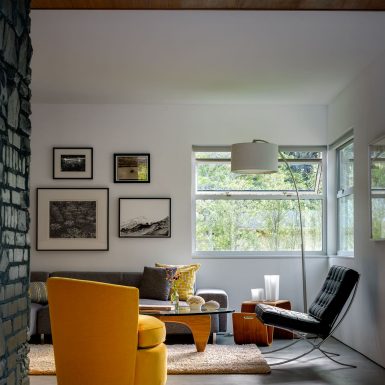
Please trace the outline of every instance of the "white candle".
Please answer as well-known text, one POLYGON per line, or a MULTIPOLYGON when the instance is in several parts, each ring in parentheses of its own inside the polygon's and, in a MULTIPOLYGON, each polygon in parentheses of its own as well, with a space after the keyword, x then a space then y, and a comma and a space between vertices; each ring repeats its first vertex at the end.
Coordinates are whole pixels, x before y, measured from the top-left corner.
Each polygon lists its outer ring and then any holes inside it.
POLYGON ((256 289, 251 289, 251 295, 252 301, 263 301, 264 299, 264 289, 262 288, 254 288, 256 289))

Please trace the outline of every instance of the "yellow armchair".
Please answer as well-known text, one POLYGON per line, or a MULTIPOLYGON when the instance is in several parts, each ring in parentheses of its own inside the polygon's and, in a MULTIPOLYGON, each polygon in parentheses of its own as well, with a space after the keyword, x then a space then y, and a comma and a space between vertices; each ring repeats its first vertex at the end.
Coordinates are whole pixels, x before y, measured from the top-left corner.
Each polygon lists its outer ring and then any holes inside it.
POLYGON ((137 288, 87 281, 63 278, 49 278, 48 283, 48 296, 57 378, 58 385, 165 385, 167 377, 167 350, 164 344, 165 336, 165 324, 154 317, 138 315, 139 294, 137 288))

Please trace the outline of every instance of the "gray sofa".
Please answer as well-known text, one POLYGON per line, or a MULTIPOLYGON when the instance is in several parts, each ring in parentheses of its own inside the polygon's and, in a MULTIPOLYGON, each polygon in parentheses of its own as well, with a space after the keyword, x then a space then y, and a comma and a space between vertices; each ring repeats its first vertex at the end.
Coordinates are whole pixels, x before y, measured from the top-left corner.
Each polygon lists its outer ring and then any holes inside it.
MULTIPOLYGON (((36 272, 31 272, 30 279, 31 282, 44 282, 50 277, 62 277, 95 281, 134 287, 140 288, 142 276, 142 272, 92 272, 66 271, 46 272, 38 271, 36 272)), ((31 305, 30 324, 30 328, 29 332, 30 336, 37 335, 44 339, 44 336, 51 334, 51 330, 49 314, 49 305, 36 304, 32 302, 31 305)), ((220 289, 196 289, 195 294, 203 297, 205 301, 214 300, 218 302, 221 307, 228 307, 228 297, 225 291, 220 289)), ((211 333, 226 332, 227 328, 227 314, 212 316, 211 333)), ((190 330, 184 324, 170 323, 166 323, 167 335, 183 335, 190 334, 190 330)), ((166 304, 170 302, 162 301, 152 299, 140 298, 140 304, 166 304)))

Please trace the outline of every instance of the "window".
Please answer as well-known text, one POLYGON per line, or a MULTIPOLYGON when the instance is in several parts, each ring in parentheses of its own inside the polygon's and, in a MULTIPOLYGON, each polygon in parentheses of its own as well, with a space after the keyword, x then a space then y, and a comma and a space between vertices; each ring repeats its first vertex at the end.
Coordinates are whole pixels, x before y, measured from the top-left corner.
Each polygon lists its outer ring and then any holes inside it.
MULTIPOLYGON (((194 233, 193 253, 200 256, 223 255, 236 256, 280 254, 291 254, 301 251, 298 209, 294 187, 288 170, 284 162, 280 160, 278 173, 262 175, 240 175, 231 172, 231 155, 229 147, 205 148, 201 147, 194 150, 193 229, 194 233)), ((303 217, 305 248, 307 252, 321 253, 325 251, 324 238, 325 208, 325 183, 322 170, 324 165, 324 148, 281 148, 296 179, 300 195, 303 217)))
POLYGON ((337 149, 337 221, 338 232, 337 237, 338 254, 351 254, 354 249, 354 196, 353 192, 354 180, 354 144, 352 139, 338 148, 337 149))
POLYGON ((371 145, 370 146, 370 183, 371 205, 371 238, 374 240, 381 240, 385 239, 385 139, 381 138, 371 145))

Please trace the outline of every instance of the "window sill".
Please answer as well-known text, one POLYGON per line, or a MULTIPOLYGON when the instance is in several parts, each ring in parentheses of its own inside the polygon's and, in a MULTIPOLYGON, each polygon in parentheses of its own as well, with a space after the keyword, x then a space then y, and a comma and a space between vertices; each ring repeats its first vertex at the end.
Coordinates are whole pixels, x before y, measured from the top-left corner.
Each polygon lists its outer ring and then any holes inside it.
POLYGON ((345 259, 345 258, 349 259, 353 259, 354 258, 354 254, 350 253, 340 253, 336 254, 328 255, 329 258, 340 258, 345 259))
MULTIPOLYGON (((260 254, 250 253, 242 253, 236 254, 232 253, 220 252, 214 253, 216 252, 193 252, 192 259, 245 259, 272 259, 270 258, 279 259, 300 259, 301 255, 297 253, 293 254, 283 253, 275 253, 273 252, 260 254)), ((305 251, 305 258, 329 258, 326 254, 310 252, 306 253, 305 251)))

